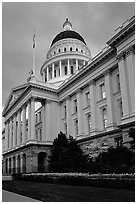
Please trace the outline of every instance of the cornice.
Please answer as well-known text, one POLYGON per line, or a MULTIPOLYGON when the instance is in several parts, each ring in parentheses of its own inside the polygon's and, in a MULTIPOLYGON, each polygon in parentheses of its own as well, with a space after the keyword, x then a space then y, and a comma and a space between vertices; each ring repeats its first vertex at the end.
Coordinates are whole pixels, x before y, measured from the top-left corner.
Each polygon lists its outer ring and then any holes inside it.
POLYGON ((130 35, 130 34, 135 32, 135 18, 131 18, 132 21, 131 22, 130 21, 128 25, 123 28, 121 28, 121 30, 113 37, 107 42, 108 45, 113 47, 117 45, 120 41, 124 39, 129 35, 130 35))

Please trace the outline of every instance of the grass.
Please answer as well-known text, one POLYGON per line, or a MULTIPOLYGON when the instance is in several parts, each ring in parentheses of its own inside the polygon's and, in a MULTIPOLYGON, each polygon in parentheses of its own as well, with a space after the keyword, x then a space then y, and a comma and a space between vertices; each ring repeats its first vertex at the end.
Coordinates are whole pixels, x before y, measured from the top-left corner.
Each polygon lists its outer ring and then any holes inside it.
POLYGON ((2 184, 2 189, 16 193, 36 199, 41 201, 48 202, 134 202, 135 200, 135 195, 134 191, 127 190, 121 189, 117 189, 99 188, 84 186, 71 186, 67 185, 51 184, 37 182, 23 181, 14 180, 10 181, 3 181, 2 184))

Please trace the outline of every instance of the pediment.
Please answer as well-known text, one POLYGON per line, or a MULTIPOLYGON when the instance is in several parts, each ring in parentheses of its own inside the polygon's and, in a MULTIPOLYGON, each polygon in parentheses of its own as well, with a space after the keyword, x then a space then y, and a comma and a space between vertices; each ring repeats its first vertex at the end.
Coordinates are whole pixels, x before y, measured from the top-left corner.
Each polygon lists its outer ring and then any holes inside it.
POLYGON ((4 108, 3 113, 4 115, 4 112, 10 108, 14 102, 18 99, 28 86, 28 82, 27 84, 24 84, 20 86, 13 88, 10 93, 6 104, 4 108))

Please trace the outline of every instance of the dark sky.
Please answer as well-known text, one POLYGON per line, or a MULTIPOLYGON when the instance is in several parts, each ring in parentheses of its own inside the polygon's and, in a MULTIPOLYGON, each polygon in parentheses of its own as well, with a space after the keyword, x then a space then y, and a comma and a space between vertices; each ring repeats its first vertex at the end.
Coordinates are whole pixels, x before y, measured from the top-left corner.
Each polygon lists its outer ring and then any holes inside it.
POLYGON ((82 35, 91 51, 91 55, 94 56, 104 47, 106 42, 115 34, 115 29, 123 23, 127 19, 134 15, 135 4, 132 2, 113 2, 108 3, 100 2, 84 2, 64 2, 38 3, 34 2, 30 3, 21 3, 17 2, 13 3, 4 2, 2 5, 2 105, 3 107, 12 88, 24 83, 25 83, 29 72, 32 67, 32 40, 33 30, 36 29, 36 75, 38 79, 40 79, 39 72, 41 66, 46 58, 46 54, 50 46, 53 39, 58 33, 62 31, 62 26, 66 18, 68 17, 73 26, 73 30, 77 31, 82 35))

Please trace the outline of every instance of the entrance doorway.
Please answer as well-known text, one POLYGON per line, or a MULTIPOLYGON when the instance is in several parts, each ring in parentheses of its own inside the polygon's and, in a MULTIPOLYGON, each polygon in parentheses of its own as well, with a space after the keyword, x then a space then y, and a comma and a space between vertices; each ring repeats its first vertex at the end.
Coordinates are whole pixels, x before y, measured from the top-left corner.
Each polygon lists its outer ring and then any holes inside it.
POLYGON ((45 172, 46 172, 46 160, 47 154, 45 152, 42 152, 38 153, 38 172, 42 172, 40 173, 45 172))

